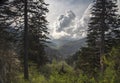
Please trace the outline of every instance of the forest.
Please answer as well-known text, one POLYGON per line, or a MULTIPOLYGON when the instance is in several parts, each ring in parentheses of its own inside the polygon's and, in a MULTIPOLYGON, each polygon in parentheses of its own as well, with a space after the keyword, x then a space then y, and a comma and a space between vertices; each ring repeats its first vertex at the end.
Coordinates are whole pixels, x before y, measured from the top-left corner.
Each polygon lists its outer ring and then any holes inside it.
MULTIPOLYGON (((93 4, 92 8, 91 9, 91 15, 88 24, 87 35, 85 38, 85 43, 86 44, 81 47, 79 47, 79 49, 76 53, 69 55, 71 56, 63 57, 61 58, 56 52, 56 55, 55 55, 51 53, 53 51, 47 52, 46 50, 48 43, 52 43, 49 41, 51 40, 48 26, 49 24, 48 20, 47 19, 47 13, 50 12, 48 8, 50 4, 49 4, 44 0, 0 0, 0 83, 120 83, 120 27, 120 17, 118 3, 119 0, 93 0, 92 4, 93 4), (47 54, 50 53, 52 54, 47 54)), ((75 45, 79 46, 78 43, 75 45)), ((76 41, 79 42, 81 41, 76 41)))

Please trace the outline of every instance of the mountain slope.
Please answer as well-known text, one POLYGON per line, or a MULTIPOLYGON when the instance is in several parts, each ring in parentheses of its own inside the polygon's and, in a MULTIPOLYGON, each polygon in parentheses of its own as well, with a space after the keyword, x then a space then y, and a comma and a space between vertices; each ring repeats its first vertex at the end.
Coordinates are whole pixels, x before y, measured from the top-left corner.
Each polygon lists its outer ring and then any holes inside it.
POLYGON ((46 50, 46 54, 49 56, 54 56, 58 57, 65 58, 73 54, 79 50, 82 46, 85 46, 85 43, 86 39, 84 38, 82 39, 77 40, 66 42, 68 43, 65 43, 62 45, 58 47, 53 43, 49 45, 53 45, 54 46, 49 46, 44 50, 46 50))

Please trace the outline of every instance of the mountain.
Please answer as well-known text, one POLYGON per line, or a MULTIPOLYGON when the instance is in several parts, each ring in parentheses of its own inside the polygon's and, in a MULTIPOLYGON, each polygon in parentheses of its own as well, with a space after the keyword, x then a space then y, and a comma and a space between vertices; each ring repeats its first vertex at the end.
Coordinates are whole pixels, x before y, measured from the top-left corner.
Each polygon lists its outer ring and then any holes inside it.
POLYGON ((85 46, 85 43, 86 39, 84 38, 82 39, 71 41, 67 43, 66 43, 59 48, 59 52, 63 55, 62 56, 66 57, 72 55, 79 50, 80 50, 81 47, 85 46))
POLYGON ((46 53, 48 56, 60 58, 65 58, 69 56, 74 54, 75 53, 79 50, 80 50, 81 47, 86 45, 85 44, 86 39, 84 38, 82 39, 71 41, 67 41, 67 43, 61 44, 58 48, 57 44, 53 43, 52 42, 47 45, 49 46, 45 48, 46 53))

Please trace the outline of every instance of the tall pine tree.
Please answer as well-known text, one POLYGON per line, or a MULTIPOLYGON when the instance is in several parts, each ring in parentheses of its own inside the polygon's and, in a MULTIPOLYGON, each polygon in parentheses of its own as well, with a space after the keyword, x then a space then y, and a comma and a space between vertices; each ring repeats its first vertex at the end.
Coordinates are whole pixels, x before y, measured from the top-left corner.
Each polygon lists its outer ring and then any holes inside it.
POLYGON ((46 16, 45 16, 48 11, 47 7, 45 6, 49 5, 45 3, 44 0, 35 0, 37 1, 31 0, 28 4, 28 9, 30 15, 31 13, 31 18, 29 15, 29 24, 28 22, 29 26, 28 25, 29 29, 29 40, 30 38, 29 47, 29 58, 35 62, 37 62, 37 63, 39 67, 43 65, 47 62, 47 58, 45 54, 45 50, 44 49, 46 45, 45 45, 47 38, 48 40, 47 33, 48 35, 47 25, 48 23, 46 19, 46 16))
MULTIPOLYGON (((102 57, 109 52, 110 52, 111 48, 115 46, 115 44, 117 44, 119 43, 115 41, 120 39, 119 34, 120 34, 119 32, 120 28, 119 30, 118 16, 117 11, 118 13, 117 0, 94 0, 94 3, 92 8, 90 21, 88 26, 89 28, 88 27, 87 42, 87 47, 81 49, 80 59, 78 64, 80 64, 79 66, 80 68, 84 68, 85 66, 84 65, 81 65, 81 63, 86 65, 87 66, 85 67, 90 67, 88 69, 88 71, 91 70, 91 73, 94 74, 95 74, 96 71, 100 69, 100 71, 102 71, 104 70, 104 66, 102 57)), ((86 69, 85 73, 87 71, 86 69)))
MULTIPOLYGON (((45 3, 44 0, 28 0, 27 4, 27 8, 28 26, 27 24, 29 31, 28 29, 28 34, 27 38, 29 42, 28 43, 29 47, 28 52, 29 60, 34 62, 37 63, 38 67, 39 67, 45 64, 47 60, 47 57, 45 56, 45 52, 44 50, 45 44, 48 38, 47 35, 48 34, 47 27, 47 23, 48 23, 46 19, 46 13, 48 12, 47 5, 49 5, 45 3)), ((24 43, 23 45, 24 39, 24 27, 25 25, 24 18, 25 10, 24 12, 25 6, 24 1, 22 0, 14 0, 9 2, 9 0, 7 2, 7 0, 1 3, 5 5, 0 6, 0 12, 1 10, 0 17, 1 17, 0 20, 1 24, 0 22, 1 28, 4 24, 5 26, 5 27, 0 29, 3 29, 0 31, 6 31, 6 28, 9 34, 10 33, 14 31, 15 31, 15 33, 14 37, 11 37, 17 41, 16 44, 17 44, 16 47, 17 51, 19 51, 19 55, 23 55, 23 51, 24 43), (6 27, 9 27, 8 30, 6 27), (18 48, 19 47, 21 48, 18 48)), ((4 38, 2 35, 0 36, 4 38)), ((13 45, 15 46, 14 44, 11 45, 13 45)), ((6 47, 8 46, 3 46, 6 47)), ((1 45, 3 45, 2 43, 1 45)))
MULTIPOLYGON (((38 64, 38 66, 40 66, 46 63, 47 57, 45 55, 44 47, 45 47, 48 37, 47 38, 48 33, 47 26, 48 23, 46 19, 46 14, 48 11, 47 6, 49 5, 45 3, 44 0, 28 0, 27 7, 28 15, 27 13, 28 19, 28 45, 29 47, 28 52, 28 56, 29 60, 30 60, 38 64)), ((24 1, 22 0, 15 0, 11 2, 11 4, 13 7, 14 12, 16 12, 16 13, 13 18, 12 23, 13 27, 18 30, 16 33, 16 37, 15 37, 17 41, 16 45, 17 47, 18 52, 19 50, 20 55, 23 55, 23 50, 24 44, 23 46, 24 32, 24 1), (19 47, 21 48, 18 48, 19 47)))

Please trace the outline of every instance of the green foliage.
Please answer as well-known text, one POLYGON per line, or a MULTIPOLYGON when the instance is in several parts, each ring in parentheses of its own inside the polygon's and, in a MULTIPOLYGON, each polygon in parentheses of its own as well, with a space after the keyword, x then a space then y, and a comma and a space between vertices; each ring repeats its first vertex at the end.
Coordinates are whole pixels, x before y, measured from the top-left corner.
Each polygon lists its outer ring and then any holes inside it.
POLYGON ((110 67, 107 67, 102 75, 101 72, 98 79, 99 81, 99 83, 118 83, 114 81, 116 80, 116 73, 114 69, 110 67))
POLYGON ((39 72, 36 72, 34 76, 33 74, 32 78, 31 76, 29 81, 22 79, 24 78, 19 78, 17 83, 47 83, 47 82, 44 77, 44 76, 36 74, 39 72))
POLYGON ((62 62, 58 62, 54 60, 53 60, 52 64, 48 64, 44 66, 40 69, 41 73, 47 77, 47 78, 51 77, 49 76, 52 75, 57 72, 58 73, 62 73, 60 74, 65 73, 67 74, 68 72, 69 74, 72 73, 70 74, 74 73, 73 68, 67 64, 65 63, 67 62, 61 61, 62 62), (63 71, 61 72, 62 67, 63 67, 63 71))
MULTIPOLYGON (((24 73, 20 72, 17 79, 17 83, 47 83, 46 79, 45 79, 44 75, 41 75, 40 72, 39 73, 36 67, 37 66, 31 66, 29 69, 29 77, 30 75, 29 81, 25 80, 24 79, 23 74, 24 73)), ((13 81, 13 83, 14 83, 14 82, 13 81)))
POLYGON ((90 77, 94 77, 92 76, 97 77, 98 75, 98 73, 97 73, 100 69, 99 63, 100 65, 99 60, 99 55, 98 57, 95 53, 94 55, 95 50, 91 48, 85 47, 83 48, 82 48, 78 55, 78 60, 76 62, 76 68, 82 70, 83 73, 88 75, 90 77))
POLYGON ((95 82, 94 78, 89 78, 85 75, 81 74, 83 73, 79 74, 80 73, 79 71, 75 71, 72 67, 68 65, 63 61, 59 62, 53 61, 53 62, 52 64, 48 64, 44 66, 46 67, 42 67, 44 68, 40 70, 40 72, 36 69, 37 68, 32 66, 29 71, 30 73, 30 79, 29 81, 25 81, 23 78, 23 74, 22 76, 21 72, 18 78, 18 82, 16 83, 85 83, 83 82, 90 83, 95 83, 95 82), (61 71, 62 66, 63 67, 64 64, 64 71, 65 72, 61 71))
MULTIPOLYGON (((119 48, 113 48, 113 50, 107 55, 103 57, 103 61, 105 66, 105 69, 103 73, 98 72, 98 71, 96 72, 98 76, 94 77, 95 76, 91 76, 85 73, 79 69, 74 69, 74 68, 70 66, 64 61, 57 62, 56 60, 53 60, 51 64, 50 63, 45 65, 46 66, 41 67, 41 68, 39 71, 36 66, 31 66, 29 70, 30 74, 30 79, 29 81, 25 81, 23 78, 23 74, 20 73, 20 74, 17 81, 19 81, 16 83, 119 83, 120 79, 119 76, 120 78, 119 70, 118 68, 120 67, 119 62, 120 53, 119 48)), ((34 65, 36 64, 31 64, 34 65)), ((17 82, 12 82, 15 83, 17 82)))
POLYGON ((103 60, 105 67, 104 73, 99 75, 99 79, 98 77, 100 83, 119 83, 120 79, 119 77, 120 77, 119 71, 120 65, 119 66, 120 62, 119 59, 120 61, 120 48, 113 48, 111 52, 107 55, 103 57, 103 60))

